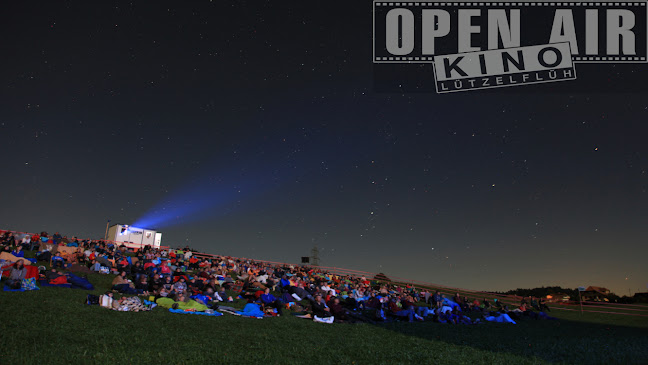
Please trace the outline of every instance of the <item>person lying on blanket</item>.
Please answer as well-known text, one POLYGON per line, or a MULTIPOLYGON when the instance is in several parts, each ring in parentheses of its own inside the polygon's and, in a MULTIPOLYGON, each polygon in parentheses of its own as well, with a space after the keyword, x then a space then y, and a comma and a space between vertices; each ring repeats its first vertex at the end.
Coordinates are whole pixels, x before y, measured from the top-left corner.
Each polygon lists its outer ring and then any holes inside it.
POLYGON ((196 301, 187 298, 183 295, 178 295, 175 299, 167 298, 159 298, 155 301, 160 307, 167 308, 195 311, 201 312, 209 309, 207 306, 196 301))
POLYGON ((24 263, 22 259, 16 261, 16 264, 12 267, 8 278, 4 283, 12 289, 20 289, 22 281, 26 277, 27 270, 24 266, 24 263))
POLYGON ((59 285, 68 283, 67 278, 63 273, 57 271, 53 267, 50 271, 45 274, 46 279, 49 284, 59 285))
MULTIPOLYGON (((216 292, 215 292, 213 288, 209 287, 207 287, 203 293, 204 296, 208 297, 210 303, 211 302, 219 302, 223 301, 223 298, 216 292)), ((207 303, 202 303, 205 304, 209 304, 207 303)))

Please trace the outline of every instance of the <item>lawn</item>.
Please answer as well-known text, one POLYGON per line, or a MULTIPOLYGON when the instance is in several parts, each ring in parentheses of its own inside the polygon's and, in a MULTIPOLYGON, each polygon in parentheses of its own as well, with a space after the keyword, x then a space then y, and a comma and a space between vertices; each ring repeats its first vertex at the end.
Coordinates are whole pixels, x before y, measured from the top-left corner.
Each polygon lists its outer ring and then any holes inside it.
MULTIPOLYGON (((88 276, 97 289, 92 292, 61 288, 43 287, 37 292, 0 292, 0 364, 46 363, 132 363, 205 364, 210 363, 309 364, 429 364, 506 364, 571 363, 586 364, 607 363, 630 364, 648 363, 648 318, 554 311, 550 314, 560 317, 560 321, 542 321, 526 320, 514 325, 488 323, 474 326, 456 326, 427 322, 422 323, 356 324, 320 324, 288 315, 260 320, 231 316, 211 317, 174 314, 159 307, 150 312, 118 312, 83 304, 88 293, 100 294, 109 288, 113 276, 95 274, 88 276)), ((242 307, 244 303, 240 302, 233 305, 242 307)))

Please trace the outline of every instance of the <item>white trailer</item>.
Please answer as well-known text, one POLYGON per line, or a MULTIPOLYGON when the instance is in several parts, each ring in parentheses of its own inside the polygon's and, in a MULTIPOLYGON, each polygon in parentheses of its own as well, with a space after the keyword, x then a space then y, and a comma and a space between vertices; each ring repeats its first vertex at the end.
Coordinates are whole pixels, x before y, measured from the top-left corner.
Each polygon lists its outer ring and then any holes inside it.
POLYGON ((160 247, 162 233, 153 230, 126 225, 116 224, 109 228, 108 233, 108 241, 114 241, 117 245, 122 243, 128 247, 135 248, 141 248, 147 245, 154 247, 160 247))

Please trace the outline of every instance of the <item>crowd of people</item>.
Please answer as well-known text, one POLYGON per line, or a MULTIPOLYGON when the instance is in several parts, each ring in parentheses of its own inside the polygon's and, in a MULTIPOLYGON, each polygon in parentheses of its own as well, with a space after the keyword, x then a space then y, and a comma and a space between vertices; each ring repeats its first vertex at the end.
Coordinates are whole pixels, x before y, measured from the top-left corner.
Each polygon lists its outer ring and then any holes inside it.
POLYGON ((9 231, 0 232, 0 251, 10 253, 21 262, 10 269, 5 285, 15 286, 24 276, 24 266, 22 262, 25 250, 31 250, 38 261, 48 262, 51 268, 45 275, 64 275, 56 269, 70 269, 74 267, 106 274, 115 274, 111 289, 107 294, 121 293, 125 299, 129 296, 143 296, 165 307, 212 311, 228 307, 226 303, 241 299, 256 306, 266 315, 277 316, 288 310, 322 322, 381 322, 399 320, 411 322, 429 320, 441 323, 460 324, 476 324, 484 321, 513 322, 521 318, 552 319, 545 314, 549 309, 543 301, 532 298, 523 298, 519 305, 512 309, 497 299, 492 300, 471 298, 457 294, 447 297, 440 292, 389 282, 368 279, 363 276, 335 275, 311 266, 283 265, 219 256, 209 256, 198 254, 187 248, 181 250, 156 248, 149 246, 133 251, 125 246, 99 240, 80 240, 55 234, 50 236, 45 232, 35 235, 16 235, 9 231))

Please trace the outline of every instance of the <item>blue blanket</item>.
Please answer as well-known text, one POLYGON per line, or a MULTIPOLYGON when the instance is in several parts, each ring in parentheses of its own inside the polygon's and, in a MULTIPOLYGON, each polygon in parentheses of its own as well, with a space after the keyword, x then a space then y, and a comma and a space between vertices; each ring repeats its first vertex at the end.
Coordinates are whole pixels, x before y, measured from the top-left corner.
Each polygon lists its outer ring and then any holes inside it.
POLYGON ((242 311, 237 311, 236 313, 243 316, 254 317, 260 318, 264 317, 264 314, 260 309, 259 305, 252 303, 248 303, 243 309, 242 311))
MULTIPOLYGON (((18 289, 13 289, 6 285, 5 285, 3 289, 3 291, 8 292, 22 292, 26 291, 26 290, 22 288, 18 289)), ((35 289, 31 289, 34 290, 38 290, 41 288, 36 287, 35 289)))
POLYGON ((169 311, 173 313, 188 314, 200 315, 211 316, 222 316, 223 314, 219 312, 214 311, 213 313, 199 312, 186 311, 178 309, 169 309, 169 311))

